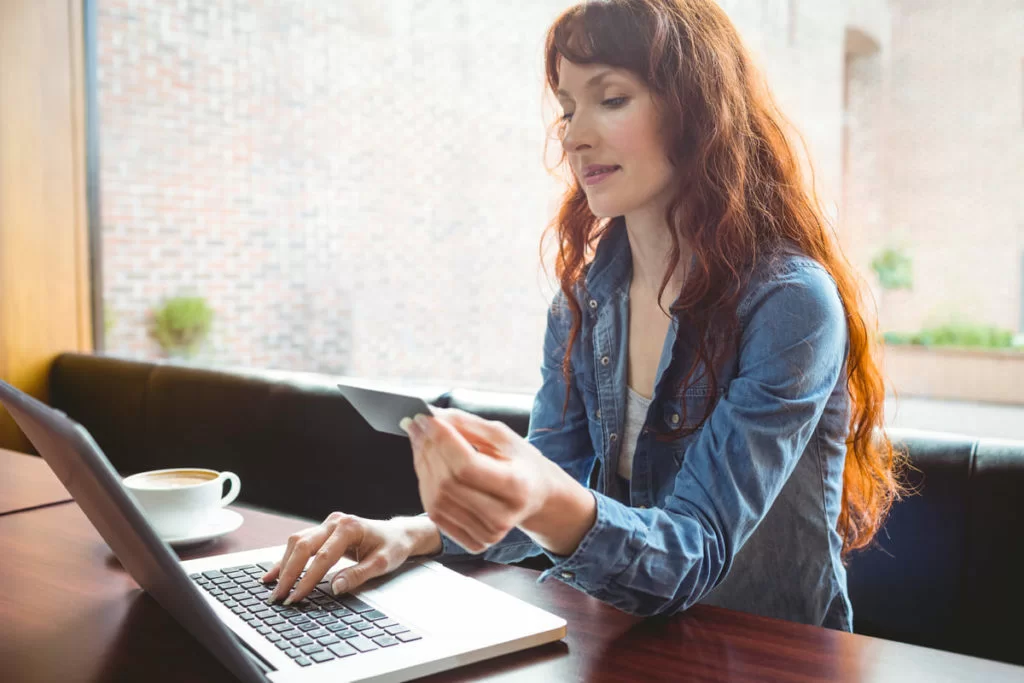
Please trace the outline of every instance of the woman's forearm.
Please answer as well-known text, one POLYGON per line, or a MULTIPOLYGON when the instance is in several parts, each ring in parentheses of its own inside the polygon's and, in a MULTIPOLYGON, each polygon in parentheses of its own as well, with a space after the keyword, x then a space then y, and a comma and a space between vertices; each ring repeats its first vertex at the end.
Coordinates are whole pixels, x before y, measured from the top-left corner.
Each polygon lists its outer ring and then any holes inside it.
POLYGON ((556 485, 552 487, 552 491, 538 513, 525 520, 519 527, 536 543, 553 554, 565 556, 571 555, 595 522, 597 509, 596 502, 591 492, 557 466, 553 466, 553 475, 556 479, 556 485))

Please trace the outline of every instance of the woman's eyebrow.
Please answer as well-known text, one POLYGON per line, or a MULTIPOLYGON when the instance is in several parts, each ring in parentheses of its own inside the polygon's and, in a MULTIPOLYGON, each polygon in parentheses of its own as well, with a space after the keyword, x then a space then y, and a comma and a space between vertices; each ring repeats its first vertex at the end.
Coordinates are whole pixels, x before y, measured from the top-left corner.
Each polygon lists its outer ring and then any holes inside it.
MULTIPOLYGON (((584 89, 592 88, 597 85, 607 77, 615 74, 612 69, 606 69, 591 77, 584 85, 584 89)), ((557 96, 562 97, 571 98, 570 93, 560 88, 557 91, 557 96)))

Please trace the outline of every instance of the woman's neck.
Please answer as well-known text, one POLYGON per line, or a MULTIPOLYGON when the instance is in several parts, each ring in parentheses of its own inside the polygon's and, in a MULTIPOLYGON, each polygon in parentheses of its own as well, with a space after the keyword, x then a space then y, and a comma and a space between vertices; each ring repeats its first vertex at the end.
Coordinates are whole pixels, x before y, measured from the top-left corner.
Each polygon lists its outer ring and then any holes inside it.
MULTIPOLYGON (((671 253, 673 248, 672 238, 662 222, 659 226, 655 222, 634 221, 625 223, 632 256, 633 287, 639 287, 644 294, 656 298, 666 271, 670 264, 671 253)), ((675 300, 686 278, 686 273, 693 253, 686 241, 681 239, 679 260, 665 290, 670 303, 675 300)))

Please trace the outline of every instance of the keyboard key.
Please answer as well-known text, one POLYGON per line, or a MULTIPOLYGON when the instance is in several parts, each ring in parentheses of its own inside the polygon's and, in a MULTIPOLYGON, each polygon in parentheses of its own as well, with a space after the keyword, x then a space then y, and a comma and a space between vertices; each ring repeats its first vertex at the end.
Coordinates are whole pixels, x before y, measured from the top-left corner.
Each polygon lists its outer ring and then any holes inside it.
POLYGON ((380 628, 386 628, 398 625, 398 623, 392 619, 388 618, 389 619, 382 620, 375 623, 376 626, 380 628))
POLYGON ((246 607, 260 606, 266 604, 254 598, 250 597, 246 597, 238 601, 240 604, 246 607))
POLYGON ((321 663, 332 660, 336 657, 327 651, 321 651, 311 655, 311 659, 317 663, 321 663))
POLYGON ((320 628, 307 632, 307 635, 312 638, 318 638, 329 634, 328 630, 321 628, 320 628))
POLYGON ((387 616, 381 612, 377 610, 372 610, 363 614, 363 618, 369 621, 378 621, 387 619, 387 616))
MULTIPOLYGON (((273 618, 280 619, 280 618, 275 616, 275 613, 269 610, 264 609, 264 610, 252 612, 254 616, 262 620, 273 618)), ((284 621, 282 618, 279 623, 284 621)))
POLYGON ((302 653, 297 649, 291 648, 284 651, 286 655, 294 659, 301 657, 303 653, 302 653))
POLYGON ((351 625, 354 630, 359 631, 364 631, 373 628, 372 624, 365 622, 356 623, 351 625))
POLYGON ((214 596, 217 600, 225 604, 229 602, 235 603, 234 602, 231 595, 222 594, 220 595, 214 596))
POLYGON ((357 650, 345 643, 342 643, 328 646, 328 650, 338 657, 345 657, 353 655, 357 653, 357 650))
POLYGON ((421 639, 421 635, 411 632, 407 632, 396 635, 397 639, 402 642, 410 642, 421 639))
POLYGON ((247 614, 248 612, 244 606, 237 605, 230 610, 237 615, 247 614))
POLYGON ((287 650, 291 648, 291 643, 282 639, 281 641, 275 642, 275 644, 279 649, 283 650, 287 650))
POLYGON ((349 626, 341 622, 337 622, 339 623, 331 624, 326 626, 326 630, 333 632, 337 632, 347 630, 349 630, 349 626))
POLYGON ((372 628, 362 632, 362 636, 372 639, 384 635, 386 635, 385 631, 378 628, 372 628))
MULTIPOLYGON (((264 619, 264 623, 270 626, 278 625, 284 623, 289 623, 285 621, 285 620, 278 616, 273 616, 264 619)), ((273 615, 273 611, 269 613, 273 615)))
POLYGON ((346 640, 346 644, 362 652, 366 652, 378 649, 378 646, 372 641, 359 636, 346 640))
POLYGON ((313 663, 311 660, 305 657, 299 657, 294 660, 297 665, 304 666, 309 666, 313 663))
POLYGON ((242 572, 246 569, 252 565, 242 565, 233 567, 225 568, 219 571, 225 574, 235 573, 242 572))
POLYGON ((194 580, 197 579, 199 579, 202 575, 198 573, 192 573, 194 574, 190 574, 189 577, 194 580))
POLYGON ((409 631, 409 628, 399 624, 394 625, 396 626, 390 626, 384 629, 388 633, 392 635, 396 635, 400 633, 404 633, 409 631))
POLYGON ((317 638, 317 642, 324 646, 342 642, 340 638, 332 634, 327 634, 327 635, 317 638))
POLYGON ((313 644, 313 640, 304 635, 299 638, 291 641, 293 646, 293 647, 300 648, 308 645, 313 644))
POLYGON ((271 642, 275 643, 279 642, 283 639, 282 634, 275 633, 271 630, 268 634, 265 634, 265 638, 271 642))
POLYGON ((388 635, 373 638, 373 642, 383 647, 388 647, 399 644, 399 641, 395 638, 388 635))
POLYGON ((218 570, 209 570, 211 571, 202 572, 202 576, 211 580, 223 576, 222 572, 218 570))
POLYGON ((310 622, 306 623, 293 624, 293 625, 303 631, 311 631, 316 630, 321 628, 319 624, 314 622, 310 622))
MULTIPOLYGON (((292 616, 286 617, 288 621, 294 624, 305 623, 312 623, 308 617, 303 614, 297 614, 292 616)), ((283 614, 280 616, 284 616, 283 614)))
POLYGON ((273 630, 267 626, 258 626, 256 629, 260 634, 266 636, 270 634, 274 634, 273 630))
POLYGON ((323 608, 329 612, 334 613, 348 614, 350 611, 339 603, 333 602, 323 606, 323 608))
POLYGON ((284 624, 279 624, 272 627, 275 632, 282 633, 286 631, 292 630, 292 625, 287 623, 282 623, 284 624))
POLYGON ((212 583, 216 585, 232 584, 234 583, 232 579, 226 576, 222 576, 216 578, 212 580, 212 583))
POLYGON ((358 614, 372 611, 375 609, 355 596, 348 595, 340 599, 340 601, 345 607, 358 614))
POLYGON ((264 570, 258 566, 248 566, 242 569, 243 572, 250 575, 261 575, 265 574, 268 570, 264 570))
POLYGON ((290 641, 292 641, 306 637, 304 633, 298 630, 293 629, 293 630, 286 631, 281 633, 282 636, 290 641))
POLYGON ((313 618, 316 622, 323 624, 336 623, 339 618, 333 614, 327 613, 313 618))
POLYGON ((353 614, 342 617, 342 621, 347 624, 362 623, 363 621, 361 616, 357 614, 353 614))
POLYGON ((234 587, 223 591, 229 595, 241 595, 246 593, 245 589, 234 587))
POLYGON ((318 644, 313 643, 300 648, 301 652, 308 655, 320 652, 322 652, 324 648, 318 644))
POLYGON ((266 562, 260 563, 254 566, 258 567, 266 572, 273 568, 276 563, 274 562, 266 562))

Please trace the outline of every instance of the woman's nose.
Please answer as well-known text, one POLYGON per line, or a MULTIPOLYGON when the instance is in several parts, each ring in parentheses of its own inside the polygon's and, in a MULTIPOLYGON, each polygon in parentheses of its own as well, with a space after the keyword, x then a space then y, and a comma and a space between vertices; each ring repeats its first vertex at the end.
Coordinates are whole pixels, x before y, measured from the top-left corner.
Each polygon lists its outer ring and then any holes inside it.
POLYGON ((562 145, 565 151, 570 152, 574 152, 592 146, 594 134, 592 128, 586 124, 585 120, 575 116, 572 120, 568 122, 562 138, 562 145))

